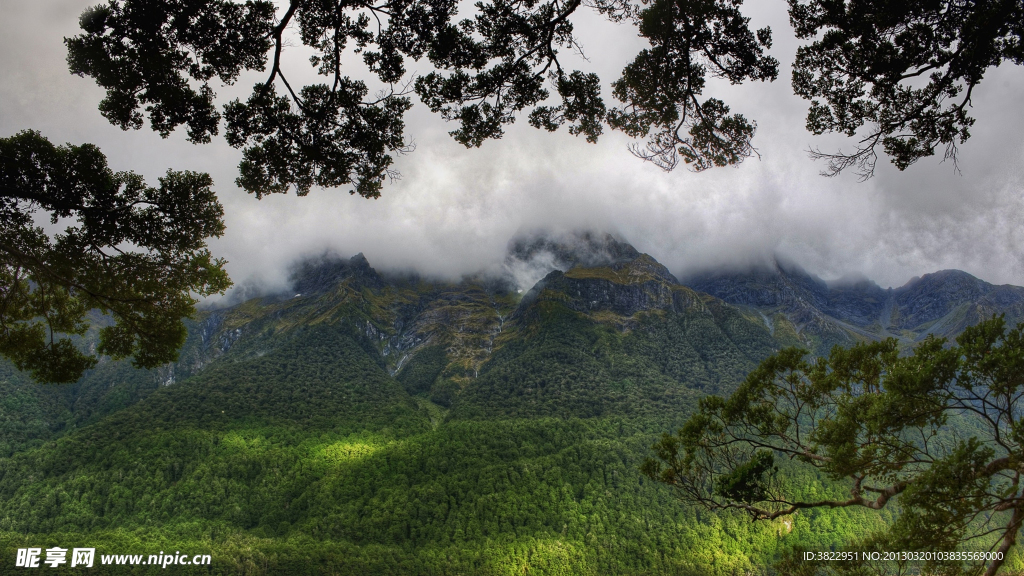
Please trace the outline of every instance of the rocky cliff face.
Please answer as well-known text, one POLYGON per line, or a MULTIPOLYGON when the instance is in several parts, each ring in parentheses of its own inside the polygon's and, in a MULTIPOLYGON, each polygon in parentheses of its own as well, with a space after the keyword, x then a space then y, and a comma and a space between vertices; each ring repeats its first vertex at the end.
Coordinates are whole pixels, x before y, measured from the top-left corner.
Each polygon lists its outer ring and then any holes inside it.
POLYGON ((847 315, 837 319, 831 313, 840 310, 851 310, 863 315, 863 302, 850 292, 834 294, 822 280, 809 274, 799 266, 773 260, 769 266, 742 271, 717 272, 688 278, 684 283, 695 290, 712 295, 729 303, 757 311, 773 334, 778 327, 795 334, 800 344, 818 352, 825 352, 834 345, 848 345, 866 336, 846 323, 847 315))
POLYGON ((759 267, 748 270, 717 272, 687 278, 685 284, 696 290, 714 295, 730 303, 763 308, 780 307, 799 309, 805 304, 820 309, 828 304, 828 287, 824 282, 808 274, 800 267, 791 265, 787 266, 773 260, 768 267, 759 267))
POLYGON ((662 265, 646 254, 639 254, 633 259, 595 267, 575 266, 565 272, 553 271, 533 287, 517 308, 513 318, 523 317, 538 301, 556 301, 574 311, 589 314, 606 312, 623 317, 632 317, 639 313, 654 310, 679 310, 688 306, 692 300, 673 275, 662 265))
MULTIPOLYGON (((305 327, 323 324, 342 326, 357 333, 366 348, 392 376, 413 381, 409 387, 449 402, 481 375, 481 371, 507 344, 525 342, 547 321, 539 311, 553 307, 623 335, 637 328, 653 314, 663 318, 704 310, 709 298, 683 286, 661 263, 608 235, 583 234, 558 239, 538 238, 511 242, 506 263, 539 269, 555 264, 566 270, 546 270, 546 276, 521 294, 508 273, 504 279, 465 278, 457 283, 378 273, 361 254, 349 258, 327 255, 301 262, 294 267, 292 289, 285 294, 255 299, 233 307, 208 312, 199 321, 180 364, 166 371, 167 381, 196 373, 209 363, 230 357, 244 358, 268 354, 291 338, 301 338, 305 327)), ((753 320, 743 320, 763 331, 753 320)))
POLYGON ((977 304, 987 300, 987 296, 1000 288, 1004 303, 1011 305, 1020 300, 1021 294, 1010 287, 997 287, 958 270, 944 270, 915 279, 895 291, 896 305, 899 313, 895 321, 896 326, 903 329, 913 329, 914 327, 939 320, 961 306, 967 304, 977 304))
MULTIPOLYGON (((1024 287, 995 286, 956 270, 941 271, 912 280, 898 289, 884 289, 864 278, 828 284, 793 264, 776 261, 756 269, 723 271, 678 280, 663 264, 608 234, 580 233, 551 237, 520 237, 509 242, 504 278, 468 277, 455 282, 378 272, 361 253, 348 258, 327 254, 297 263, 292 270, 292 288, 284 294, 255 298, 237 305, 204 312, 194 321, 179 360, 142 379, 165 386, 198 374, 214 363, 263 356, 302 334, 306 328, 324 323, 356 331, 365 347, 391 375, 401 378, 407 367, 431 357, 428 382, 417 381, 418 390, 430 389, 430 381, 445 381, 447 398, 472 382, 504 346, 530 338, 552 310, 562 310, 623 335, 643 327, 643 322, 702 317, 711 330, 723 330, 722 310, 749 334, 760 331, 777 346, 799 345, 824 354, 835 344, 845 345, 895 336, 909 346, 931 334, 953 338, 968 326, 994 314, 1005 314, 1012 324, 1024 319, 1024 287), (524 290, 518 283, 532 274, 542 274, 524 290)), ((686 337, 702 339, 700 330, 686 337)))

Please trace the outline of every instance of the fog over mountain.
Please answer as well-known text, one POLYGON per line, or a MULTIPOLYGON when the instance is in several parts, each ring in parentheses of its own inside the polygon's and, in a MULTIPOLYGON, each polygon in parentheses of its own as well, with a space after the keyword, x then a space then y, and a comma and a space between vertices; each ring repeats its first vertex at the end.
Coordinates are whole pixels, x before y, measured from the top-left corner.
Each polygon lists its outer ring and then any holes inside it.
MULTIPOLYGON (((0 32, 0 137, 33 127, 55 142, 95 142, 108 156, 114 169, 134 169, 152 182, 170 168, 210 172, 226 213, 227 234, 211 244, 214 253, 229 260, 229 272, 242 291, 285 290, 293 262, 331 250, 347 257, 360 252, 379 270, 407 270, 453 278, 483 271, 501 275, 509 239, 543 229, 556 236, 576 230, 608 231, 658 260, 679 278, 698 271, 770 262, 776 255, 789 259, 828 282, 863 275, 885 288, 903 286, 910 278, 943 269, 960 269, 991 283, 1024 285, 1024 117, 1015 113, 1024 84, 1021 66, 990 70, 974 94, 972 138, 962 146, 958 175, 952 165, 931 157, 900 173, 882 158, 876 178, 861 184, 853 173, 830 180, 817 175, 822 166, 806 158, 808 146, 831 150, 851 144, 842 138, 815 138, 803 128, 807 103, 791 93, 789 67, 797 44, 787 21, 784 1, 749 2, 744 8, 754 27, 772 26, 775 42, 771 52, 782 63, 778 82, 733 86, 711 81, 706 91, 759 123, 754 142, 761 155, 738 166, 695 174, 681 168, 669 174, 633 158, 625 148, 631 141, 617 133, 605 133, 595 146, 562 132, 550 134, 531 128, 522 117, 502 139, 468 151, 447 136, 451 127, 417 103, 407 120, 407 133, 418 148, 396 162, 403 178, 386 186, 380 200, 370 201, 335 190, 315 190, 307 197, 279 196, 257 201, 233 185, 240 153, 217 138, 211 145, 193 146, 179 132, 164 140, 152 131, 124 132, 108 124, 95 109, 103 93, 91 80, 68 74, 62 38, 76 35, 78 15, 94 0, 51 0, 42 2, 7 2, 0 32)), ((577 25, 589 62, 570 63, 601 75, 606 101, 613 104, 609 85, 642 44, 630 27, 608 24, 594 14, 577 25)), ((224 102, 253 83, 246 77, 218 94, 224 102)), ((300 67, 306 56, 296 48, 285 55, 300 67)), ((522 269, 522 286, 537 272, 522 269)))

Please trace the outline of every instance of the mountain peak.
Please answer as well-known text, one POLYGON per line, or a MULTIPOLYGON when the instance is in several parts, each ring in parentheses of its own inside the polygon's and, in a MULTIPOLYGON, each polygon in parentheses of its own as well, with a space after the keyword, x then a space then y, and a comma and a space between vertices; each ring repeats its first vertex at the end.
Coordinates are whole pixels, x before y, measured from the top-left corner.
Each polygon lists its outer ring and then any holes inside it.
POLYGON ((294 291, 303 294, 325 292, 342 282, 351 278, 366 286, 377 288, 384 286, 385 282, 377 272, 370 265, 368 261, 361 252, 347 260, 335 253, 327 252, 319 256, 306 259, 297 263, 292 269, 290 277, 294 291))
POLYGON ((510 240, 507 251, 507 259, 526 261, 534 260, 543 255, 550 255, 553 262, 569 268, 573 266, 597 266, 632 260, 640 256, 639 252, 632 246, 608 233, 599 233, 591 231, 575 231, 570 233, 521 235, 510 240))
POLYGON ((827 285, 819 278, 807 272, 800 266, 795 263, 776 256, 765 264, 751 266, 745 269, 733 269, 714 271, 702 274, 692 275, 684 280, 684 284, 696 290, 710 294, 733 304, 753 306, 773 306, 788 305, 798 302, 820 303, 827 290, 827 285))
POLYGON ((670 273, 666 267, 647 254, 642 254, 633 260, 616 262, 610 265, 589 267, 583 266, 575 266, 565 273, 566 278, 597 278, 606 279, 618 284, 637 284, 652 281, 659 281, 678 285, 678 280, 670 273))
POLYGON ((956 269, 945 269, 933 273, 929 273, 919 277, 914 277, 898 290, 912 290, 924 284, 934 285, 947 284, 952 284, 969 285, 979 287, 986 287, 992 285, 964 271, 956 269))
POLYGON ((564 272, 576 267, 597 267, 632 261, 640 257, 641 253, 628 243, 620 240, 610 234, 587 231, 576 231, 562 234, 542 233, 518 235, 509 242, 504 266, 507 275, 520 291, 526 291, 552 271, 557 270, 564 272))

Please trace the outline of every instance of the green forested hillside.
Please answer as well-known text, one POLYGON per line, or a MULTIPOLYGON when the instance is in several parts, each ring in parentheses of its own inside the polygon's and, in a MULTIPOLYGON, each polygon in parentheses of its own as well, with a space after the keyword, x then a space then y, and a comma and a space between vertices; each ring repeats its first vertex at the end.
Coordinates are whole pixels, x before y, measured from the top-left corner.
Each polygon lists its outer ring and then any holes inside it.
MULTIPOLYGON (((459 423, 408 437, 374 433, 341 435, 265 427, 221 431, 177 430, 133 435, 134 443, 93 455, 73 469, 53 469, 51 463, 29 457, 19 463, 53 479, 12 495, 5 484, 4 541, 7 546, 106 545, 107 552, 148 553, 168 548, 213 554, 215 573, 239 573, 247 563, 260 568, 256 573, 519 574, 526 567, 538 574, 728 574, 762 567, 783 546, 799 542, 825 548, 870 527, 871 517, 843 512, 823 518, 797 517, 792 524, 753 524, 743 516, 712 516, 679 506, 667 492, 636 476, 637 455, 651 440, 642 423, 616 419, 559 421, 546 419, 459 423)), ((70 443, 54 447, 59 455, 71 458, 85 446, 70 443)), ((811 489, 824 489, 814 479, 804 479, 811 489)))
POLYGON ((717 316, 707 309, 669 315, 654 313, 642 314, 633 330, 626 333, 612 325, 597 322, 552 302, 542 302, 538 325, 527 328, 530 334, 503 347, 480 373, 479 378, 466 389, 452 413, 453 418, 487 418, 503 416, 597 417, 611 415, 659 417, 687 412, 700 392, 732 388, 771 350, 774 344, 763 329, 742 320, 734 309, 717 316))
POLYGON ((121 409, 134 404, 159 387, 159 376, 155 371, 135 370, 128 363, 107 362, 102 363, 74 385, 44 386, 31 381, 27 376, 18 372, 8 362, 0 362, 0 456, 8 456, 17 451, 40 446, 46 441, 98 420, 121 409))
MULTIPOLYGON (((796 545, 828 550, 881 525, 887 516, 861 511, 815 511, 765 525, 733 514, 713 515, 680 505, 666 488, 643 478, 637 469, 657 435, 682 423, 703 393, 728 392, 762 359, 786 342, 772 335, 760 318, 656 275, 635 273, 630 264, 550 277, 545 288, 519 298, 476 281, 445 285, 415 279, 383 280, 363 261, 354 259, 331 274, 312 273, 301 297, 256 300, 197 318, 180 362, 160 374, 136 372, 111 362, 106 381, 76 413, 71 388, 43 397, 10 374, 3 378, 6 452, 0 460, 0 571, 12 570, 16 547, 95 546, 98 554, 210 553, 212 567, 167 567, 180 574, 762 574, 783 550, 796 545), (54 418, 70 424, 54 430, 54 418)), ((795 466, 782 472, 802 490, 823 493, 841 489, 795 466)), ((88 573, 144 573, 162 568, 107 566, 88 573)))

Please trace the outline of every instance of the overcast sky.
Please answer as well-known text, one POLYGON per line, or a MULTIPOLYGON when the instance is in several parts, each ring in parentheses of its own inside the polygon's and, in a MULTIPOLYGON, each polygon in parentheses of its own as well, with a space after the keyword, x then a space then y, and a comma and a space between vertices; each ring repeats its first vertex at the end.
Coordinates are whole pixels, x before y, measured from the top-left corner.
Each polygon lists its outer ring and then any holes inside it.
MULTIPOLYGON (((451 127, 418 104, 407 118, 406 135, 415 141, 416 151, 397 160, 403 179, 387 186, 379 200, 368 200, 337 190, 314 190, 308 197, 277 196, 259 201, 233 185, 240 153, 218 139, 204 147, 188 144, 180 132, 164 140, 150 130, 123 132, 107 123, 95 108, 104 94, 91 79, 68 74, 62 38, 77 34, 77 17, 92 0, 0 0, 0 137, 31 127, 56 142, 99 144, 115 169, 139 171, 152 183, 169 168, 210 172, 226 212, 227 234, 211 244, 214 253, 227 259, 236 284, 251 279, 280 285, 291 260, 331 249, 346 255, 363 252, 376 268, 408 268, 451 276, 499 267, 509 238, 521 230, 588 228, 612 232, 658 259, 679 276, 695 268, 756 260, 781 252, 825 279, 861 273, 885 286, 900 286, 912 277, 946 268, 960 268, 990 282, 1024 285, 1024 123, 1020 108, 1024 91, 1024 68, 1007 65, 989 72, 974 96, 972 137, 961 149, 961 176, 939 158, 924 159, 902 173, 882 159, 876 178, 861 184, 853 173, 829 180, 818 175, 823 166, 806 158, 808 146, 836 149, 843 139, 811 136, 803 127, 807 103, 790 92, 790 66, 795 47, 782 0, 759 0, 744 8, 754 27, 771 26, 776 40, 771 53, 782 62, 778 82, 735 87, 713 83, 704 95, 717 97, 759 124, 754 143, 762 155, 735 168, 720 168, 697 174, 681 169, 667 173, 628 154, 629 139, 608 131, 595 146, 565 133, 538 132, 521 117, 502 139, 468 151, 449 138, 451 127)), ((643 45, 632 27, 607 23, 585 13, 576 26, 589 61, 576 64, 602 77, 606 102, 613 105, 609 85, 643 45)), ((303 54, 294 49, 291 61, 304 68, 303 54)), ((410 70, 426 71, 426 65, 410 63, 410 70)), ((255 77, 238 84, 251 87, 255 77)))

